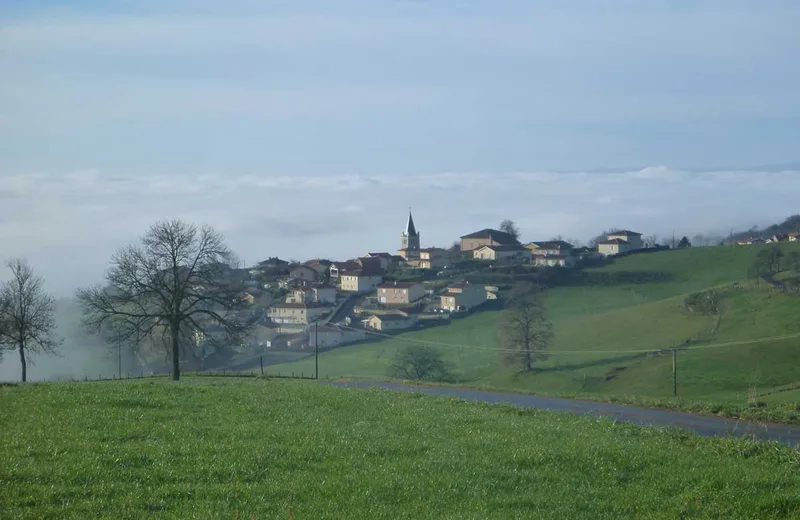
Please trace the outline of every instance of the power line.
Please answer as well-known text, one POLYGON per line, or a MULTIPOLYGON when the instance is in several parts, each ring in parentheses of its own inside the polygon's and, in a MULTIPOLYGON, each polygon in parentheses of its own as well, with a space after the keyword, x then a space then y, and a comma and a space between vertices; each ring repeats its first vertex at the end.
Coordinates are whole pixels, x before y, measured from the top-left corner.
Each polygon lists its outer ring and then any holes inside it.
MULTIPOLYGON (((469 345, 435 342, 410 338, 402 338, 392 335, 343 325, 339 328, 364 332, 369 335, 402 341, 427 345, 469 350, 500 352, 517 352, 519 349, 507 349, 469 345)), ((795 334, 746 340, 678 348, 678 350, 684 351, 701 350, 762 343, 800 338, 800 333, 795 334)), ((676 347, 666 348, 620 350, 531 350, 531 352, 537 353, 560 354, 623 354, 646 353, 655 353, 670 350, 676 347)))

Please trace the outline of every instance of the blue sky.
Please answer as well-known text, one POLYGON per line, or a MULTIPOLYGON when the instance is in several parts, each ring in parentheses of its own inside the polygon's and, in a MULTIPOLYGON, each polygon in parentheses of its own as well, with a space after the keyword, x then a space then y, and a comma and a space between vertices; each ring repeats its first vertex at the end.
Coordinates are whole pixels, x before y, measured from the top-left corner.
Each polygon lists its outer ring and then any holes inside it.
MULTIPOLYGON (((508 217, 518 220, 530 239, 559 234, 587 238, 606 226, 642 227, 643 232, 664 233, 675 227, 691 232, 762 223, 795 211, 791 194, 782 192, 768 208, 747 206, 748 197, 769 189, 757 167, 751 172, 760 189, 735 174, 720 177, 714 172, 799 161, 800 131, 800 34, 800 1, 513 1, 419 0, 286 2, 185 0, 0 1, 0 237, 9 253, 30 256, 52 277, 60 275, 53 257, 80 259, 83 268, 68 278, 83 281, 102 269, 110 251, 140 233, 154 219, 176 216, 207 220, 225 230, 247 261, 266 255, 339 257, 395 247, 406 207, 415 207, 425 243, 441 243, 508 217), (558 170, 594 171, 602 167, 607 173, 547 175, 558 170), (626 187, 606 192, 617 181, 626 187)), ((795 183, 796 167, 769 173, 771 183, 795 183)))

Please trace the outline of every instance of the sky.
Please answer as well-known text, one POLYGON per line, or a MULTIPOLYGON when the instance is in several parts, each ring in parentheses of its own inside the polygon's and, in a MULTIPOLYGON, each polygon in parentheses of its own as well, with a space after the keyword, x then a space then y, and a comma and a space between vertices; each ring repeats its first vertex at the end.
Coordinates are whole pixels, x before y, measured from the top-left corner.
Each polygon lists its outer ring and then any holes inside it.
POLYGON ((450 244, 459 236, 512 218, 529 241, 561 235, 585 240, 612 226, 653 234, 716 232, 772 223, 796 212, 800 181, 800 30, 800 2, 719 0, 474 1, 460 0, 309 1, 201 0, 0 0, 0 257, 25 256, 46 279, 48 289, 60 296, 100 279, 114 249, 135 241, 154 221, 175 217, 216 226, 247 264, 270 256, 346 258, 373 251, 397 249, 410 206, 425 246, 450 244))

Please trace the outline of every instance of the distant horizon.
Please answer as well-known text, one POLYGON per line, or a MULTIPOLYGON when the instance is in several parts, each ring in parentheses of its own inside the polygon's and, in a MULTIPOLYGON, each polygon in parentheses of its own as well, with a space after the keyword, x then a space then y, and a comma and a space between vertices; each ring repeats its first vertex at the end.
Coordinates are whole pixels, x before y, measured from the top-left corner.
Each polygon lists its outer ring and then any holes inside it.
POLYGON ((407 176, 354 175, 337 177, 203 176, 110 176, 93 170, 60 175, 46 174, 0 176, 0 193, 5 194, 0 229, 6 257, 25 256, 47 281, 46 288, 59 297, 70 297, 77 287, 100 282, 114 250, 137 241, 151 224, 174 216, 198 224, 208 223, 223 233, 234 252, 248 266, 272 256, 303 261, 311 258, 348 259, 373 251, 397 251, 410 206, 424 247, 450 247, 460 236, 480 229, 498 227, 504 218, 516 221, 523 241, 547 240, 555 236, 585 242, 611 227, 632 229, 647 235, 692 237, 696 234, 726 236, 731 232, 775 224, 798 212, 795 194, 800 192, 800 171, 763 171, 689 172, 654 166, 636 171, 609 173, 449 173, 407 176))

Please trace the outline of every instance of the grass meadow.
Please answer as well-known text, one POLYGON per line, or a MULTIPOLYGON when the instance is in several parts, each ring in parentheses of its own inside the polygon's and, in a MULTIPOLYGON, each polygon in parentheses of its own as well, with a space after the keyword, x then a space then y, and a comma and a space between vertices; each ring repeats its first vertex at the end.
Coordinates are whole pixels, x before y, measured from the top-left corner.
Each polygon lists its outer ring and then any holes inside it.
POLYGON ((545 518, 797 518, 800 514, 800 453, 787 447, 738 439, 705 439, 682 431, 639 427, 603 419, 487 405, 413 394, 337 388, 317 382, 234 378, 188 378, 176 384, 165 379, 104 382, 9 385, 0 387, 0 518, 26 519, 149 518, 258 519, 429 518, 436 519, 545 518))

